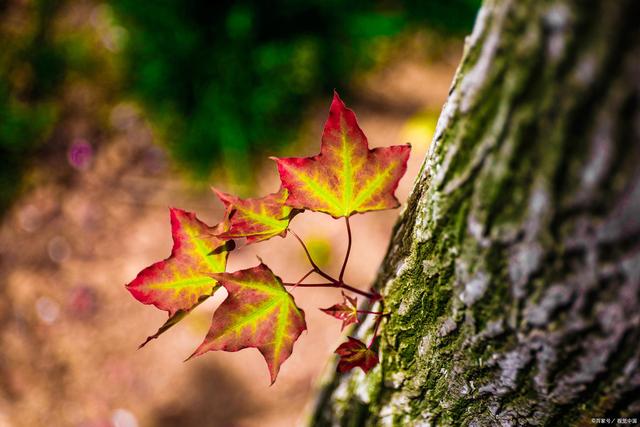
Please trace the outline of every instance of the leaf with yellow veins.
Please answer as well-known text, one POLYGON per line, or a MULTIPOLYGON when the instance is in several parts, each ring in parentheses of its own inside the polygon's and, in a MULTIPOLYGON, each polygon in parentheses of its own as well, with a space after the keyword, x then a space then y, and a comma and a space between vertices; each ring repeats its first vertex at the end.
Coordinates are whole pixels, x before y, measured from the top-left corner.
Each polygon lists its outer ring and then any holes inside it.
POLYGON ((366 373, 376 366, 379 362, 377 355, 371 348, 367 347, 364 343, 357 339, 352 337, 348 337, 348 341, 342 344, 336 349, 335 353, 339 355, 339 361, 337 367, 337 371, 342 373, 347 372, 356 367, 360 368, 366 373))
POLYGON ((369 149, 367 139, 357 122, 355 114, 345 105, 335 92, 329 115, 323 131, 320 155, 304 158, 275 158, 283 187, 290 191, 286 204, 297 209, 306 209, 327 213, 335 218, 348 217, 356 213, 395 208, 400 205, 394 194, 400 180, 406 171, 407 163, 410 152, 410 144, 369 149))
POLYGON ((151 304, 162 310, 169 312, 169 319, 152 339, 176 323, 195 306, 212 294, 218 286, 211 274, 225 271, 228 254, 227 250, 217 251, 219 247, 224 247, 225 241, 215 235, 224 231, 224 225, 210 227, 196 218, 195 214, 178 209, 172 208, 170 213, 173 247, 170 257, 154 264, 141 271, 133 281, 126 285, 131 294, 139 301, 145 304, 151 304))
POLYGON ((203 342, 190 357, 194 357, 209 351, 221 350, 233 352, 252 347, 258 349, 266 361, 271 379, 271 385, 275 381, 281 365, 291 355, 294 343, 306 328, 304 312, 297 307, 291 294, 285 289, 281 280, 265 265, 261 263, 258 266, 233 273, 221 273, 212 275, 228 292, 228 296, 214 314, 209 332, 203 342))
POLYGON ((277 192, 258 198, 244 199, 213 189, 226 208, 226 220, 229 224, 229 229, 218 236, 224 239, 231 239, 246 238, 247 244, 263 241, 276 236, 285 236, 291 219, 300 211, 284 204, 288 195, 287 189, 282 188, 277 192))

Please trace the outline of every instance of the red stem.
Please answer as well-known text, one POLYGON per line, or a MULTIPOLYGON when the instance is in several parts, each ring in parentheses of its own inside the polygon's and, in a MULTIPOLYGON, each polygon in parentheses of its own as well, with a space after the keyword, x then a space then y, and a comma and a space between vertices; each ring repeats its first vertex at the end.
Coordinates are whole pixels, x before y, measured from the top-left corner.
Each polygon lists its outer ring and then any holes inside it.
POLYGON ((320 269, 320 267, 315 263, 302 239, 292 230, 290 228, 289 230, 295 237, 299 242, 303 248, 304 251, 307 257, 315 272, 317 273, 326 279, 332 282, 337 282, 335 279, 320 269))
POLYGON ((363 291, 343 283, 340 283, 336 281, 325 283, 301 283, 297 284, 291 283, 282 283, 286 286, 291 286, 304 288, 305 287, 311 288, 316 287, 335 288, 344 289, 360 295, 367 298, 371 298, 375 296, 370 293, 363 291))
POLYGON ((284 286, 290 286, 307 287, 311 288, 312 287, 336 287, 335 283, 329 282, 326 283, 283 283, 284 286))
POLYGON ((367 348, 370 349, 374 343, 376 338, 377 338, 377 335, 380 324, 383 317, 381 314, 376 320, 373 336, 367 348))
POLYGON ((300 279, 296 283, 293 287, 294 290, 297 286, 298 286, 310 275, 316 271, 313 269, 308 272, 300 279))
POLYGON ((336 284, 338 288, 340 288, 356 293, 369 299, 373 299, 375 296, 373 293, 365 292, 346 284, 343 282, 337 282, 336 284))
MULTIPOLYGON (((294 230, 288 229, 291 232, 301 245, 314 271, 315 272, 326 279, 331 283, 319 284, 304 284, 298 283, 297 286, 302 287, 331 287, 344 289, 360 295, 370 299, 376 298, 375 294, 359 290, 345 283, 341 280, 337 280, 322 270, 315 262, 311 256, 309 251, 305 244, 298 234, 293 231, 294 230)), ((347 221, 349 236, 351 235, 349 226, 347 221)), ((350 251, 350 242, 347 254, 347 258, 350 251)), ((343 267, 343 271, 346 264, 347 259, 346 258, 343 267)), ((292 284, 284 283, 288 286, 293 286, 292 284)))
POLYGON ((381 311, 375 311, 361 310, 357 310, 357 313, 360 314, 367 314, 378 315, 382 316, 386 314, 385 313, 381 311))
POLYGON ((348 238, 348 244, 343 264, 340 272, 338 281, 342 283, 347 264, 349 259, 352 243, 352 237, 350 225, 349 221, 349 217, 345 217, 345 221, 347 230, 348 238))

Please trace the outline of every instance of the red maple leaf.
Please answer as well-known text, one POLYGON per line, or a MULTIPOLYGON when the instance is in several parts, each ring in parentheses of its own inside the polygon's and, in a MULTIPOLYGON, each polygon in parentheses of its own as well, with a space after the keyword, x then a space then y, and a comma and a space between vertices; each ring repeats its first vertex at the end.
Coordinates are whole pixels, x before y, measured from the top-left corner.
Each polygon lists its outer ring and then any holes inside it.
POLYGON ((276 378, 282 363, 291 355, 294 343, 306 328, 304 312, 297 307, 293 298, 284 287, 282 281, 263 263, 255 267, 231 273, 219 273, 210 275, 228 291, 228 296, 219 308, 214 313, 210 329, 205 339, 190 358, 211 351, 220 350, 232 352, 251 347, 257 348, 263 356, 268 365, 272 385, 276 378))
POLYGON ((225 214, 229 229, 217 236, 223 239, 231 239, 246 238, 247 245, 269 239, 275 236, 285 237, 290 220, 301 211, 293 209, 285 204, 288 194, 287 189, 281 189, 277 192, 259 198, 241 199, 235 196, 220 191, 214 188, 213 190, 227 209, 225 214))
POLYGON ((340 345, 335 351, 340 357, 337 370, 342 373, 347 372, 356 367, 360 368, 366 373, 376 366, 379 362, 376 353, 359 340, 352 337, 348 337, 348 341, 340 345))
POLYGON ((173 239, 173 247, 170 258, 157 262, 141 271, 133 281, 125 286, 136 299, 145 304, 153 304, 158 308, 169 312, 169 318, 154 335, 150 336, 141 346, 145 345, 150 340, 156 338, 184 318, 190 311, 214 293, 219 286, 209 274, 225 271, 228 254, 224 249, 225 241, 215 236, 225 230, 225 223, 212 227, 200 221, 193 213, 173 208, 170 211, 171 230, 173 239))
POLYGON ((341 327, 341 331, 348 325, 358 322, 357 311, 357 297, 350 297, 343 292, 342 291, 343 302, 332 306, 328 308, 319 309, 327 314, 343 321, 341 327))
POLYGON ((277 163, 282 184, 289 192, 286 204, 295 208, 312 210, 327 213, 335 218, 348 217, 356 213, 395 208, 400 205, 394 193, 401 178, 405 173, 410 152, 410 144, 369 149, 367 139, 358 125, 355 114, 345 105, 335 92, 329 115, 323 131, 320 154, 312 157, 300 158, 273 158, 277 163))

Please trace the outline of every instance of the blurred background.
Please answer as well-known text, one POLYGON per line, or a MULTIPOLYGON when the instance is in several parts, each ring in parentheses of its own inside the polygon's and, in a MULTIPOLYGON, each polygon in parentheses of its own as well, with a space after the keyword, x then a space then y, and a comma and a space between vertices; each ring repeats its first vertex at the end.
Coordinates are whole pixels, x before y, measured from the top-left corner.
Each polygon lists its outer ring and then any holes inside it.
MULTIPOLYGON (((291 426, 303 422, 320 377, 341 337, 340 323, 317 310, 339 301, 338 291, 298 289, 293 293, 307 316, 309 330, 299 341, 274 386, 270 387, 266 367, 257 351, 249 349, 236 353, 209 353, 188 363, 181 363, 204 338, 213 309, 225 298, 222 291, 162 337, 141 350, 135 348, 165 320, 165 313, 136 302, 123 287, 144 267, 169 255, 171 246, 167 206, 196 211, 200 218, 213 225, 221 219, 222 207, 209 190, 210 185, 245 196, 258 196, 278 189, 278 175, 268 156, 315 155, 334 87, 356 113, 372 147, 412 142, 413 150, 408 171, 397 193, 405 200, 428 146, 462 50, 464 36, 471 28, 480 0, 299 1, 113 0, 0 0, 0 385, 0 426, 71 426, 94 427, 177 426, 291 426)), ((354 245, 347 281, 366 289, 374 278, 398 210, 353 217, 354 245)), ((293 282, 306 272, 306 259, 293 238, 275 239, 232 252, 228 271, 254 266, 258 254, 284 279, 293 282)), ((330 271, 339 268, 346 244, 342 221, 307 212, 294 220, 291 226, 307 240, 315 257, 330 271)))

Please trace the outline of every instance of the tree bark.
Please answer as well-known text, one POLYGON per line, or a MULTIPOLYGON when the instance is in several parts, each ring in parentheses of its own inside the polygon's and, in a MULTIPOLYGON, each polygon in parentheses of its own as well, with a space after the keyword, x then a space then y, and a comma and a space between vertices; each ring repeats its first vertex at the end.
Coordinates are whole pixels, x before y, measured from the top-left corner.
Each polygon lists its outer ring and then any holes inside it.
MULTIPOLYGON (((439 121, 432 145, 408 202, 394 230, 390 247, 375 284, 384 296, 385 310, 393 312, 383 326, 380 344, 381 364, 366 376, 359 370, 327 379, 311 420, 311 425, 383 425, 416 426, 439 425, 590 425, 595 417, 634 417, 640 422, 640 132, 640 2, 632 0, 583 1, 487 0, 479 13, 439 121)), ((356 333, 360 336, 371 335, 370 324, 363 324, 356 333)))

